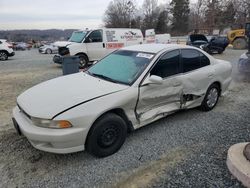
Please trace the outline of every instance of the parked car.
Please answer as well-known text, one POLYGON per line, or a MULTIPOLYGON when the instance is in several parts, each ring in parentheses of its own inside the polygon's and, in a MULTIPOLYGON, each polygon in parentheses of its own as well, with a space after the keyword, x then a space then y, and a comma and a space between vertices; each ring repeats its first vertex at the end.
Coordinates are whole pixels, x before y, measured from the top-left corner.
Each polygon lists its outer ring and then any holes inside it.
POLYGON ((7 40, 3 39, 0 39, 0 60, 7 60, 9 56, 10 57, 15 55, 15 54, 13 50, 13 48, 12 44, 8 43, 7 40))
POLYGON ((228 46, 229 42, 227 38, 228 37, 220 36, 215 36, 217 37, 212 37, 207 44, 202 45, 201 48, 202 49, 210 54, 216 53, 217 52, 219 54, 223 53, 226 47, 228 46))
POLYGON ((185 44, 192 46, 196 46, 194 47, 200 48, 200 46, 208 43, 208 40, 205 35, 201 34, 192 34, 188 36, 187 43, 185 44))
POLYGON ((227 38, 227 37, 220 36, 212 37, 209 41, 206 36, 201 34, 193 34, 189 36, 188 35, 188 39, 186 44, 189 45, 197 47, 202 49, 208 53, 211 54, 215 52, 219 53, 219 54, 223 53, 226 47, 228 46, 229 42, 227 38))
POLYGON ((97 156, 102 157, 115 153, 124 143, 128 130, 135 130, 181 109, 187 109, 200 106, 201 110, 206 111, 212 110, 216 105, 219 98, 227 89, 231 81, 232 66, 229 62, 216 59, 200 49, 190 46, 171 44, 144 44, 125 47, 110 54, 91 66, 87 71, 56 78, 33 87, 21 94, 17 99, 17 105, 13 110, 13 121, 17 131, 27 137, 31 144, 36 148, 44 151, 58 153, 68 153, 86 150, 97 156))
MULTIPOLYGON (((77 31, 73 32, 68 42, 67 47, 69 49, 70 55, 74 55, 79 56, 80 60, 79 68, 83 68, 95 61, 99 60, 108 54, 122 47, 139 44, 143 44, 143 36, 141 30, 137 29, 125 28, 101 28, 103 29, 77 31)), ((62 54, 55 55, 53 59, 54 63, 61 64, 61 58, 62 54)), ((58 52, 60 53, 60 48, 58 52)))
POLYGON ((58 52, 58 46, 57 46, 52 43, 53 44, 44 45, 39 48, 39 52, 45 54, 59 53, 58 52))
POLYGON ((28 49, 29 51, 30 47, 27 43, 23 42, 16 42, 18 43, 14 43, 14 50, 19 51, 23 51, 28 49))

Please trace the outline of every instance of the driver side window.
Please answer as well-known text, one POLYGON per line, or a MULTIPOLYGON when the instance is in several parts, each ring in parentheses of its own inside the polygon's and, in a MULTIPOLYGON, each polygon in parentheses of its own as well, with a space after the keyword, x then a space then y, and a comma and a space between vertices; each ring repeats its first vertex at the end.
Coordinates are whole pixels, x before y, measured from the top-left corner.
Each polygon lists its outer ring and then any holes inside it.
POLYGON ((175 75, 180 73, 180 54, 179 50, 176 50, 169 52, 165 54, 161 57, 153 68, 150 73, 150 75, 154 75, 159 76, 163 78, 169 77, 170 76, 175 75))
POLYGON ((97 42, 102 42, 103 41, 102 36, 102 31, 100 30, 94 30, 96 31, 92 31, 88 37, 88 42, 92 43, 97 42))

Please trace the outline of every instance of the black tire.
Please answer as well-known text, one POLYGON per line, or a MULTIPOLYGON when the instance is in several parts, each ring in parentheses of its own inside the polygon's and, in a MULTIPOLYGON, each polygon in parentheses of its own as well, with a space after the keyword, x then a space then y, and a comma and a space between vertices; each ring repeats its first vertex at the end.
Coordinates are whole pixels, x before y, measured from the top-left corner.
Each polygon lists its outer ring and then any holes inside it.
POLYGON ((224 50, 218 50, 218 54, 222 54, 224 50))
POLYGON ((0 60, 4 61, 8 59, 8 54, 4 51, 0 51, 0 60))
POLYGON ((86 68, 88 65, 89 61, 88 57, 84 54, 79 54, 78 56, 80 60, 79 64, 79 68, 86 68))
POLYGON ((87 151, 94 155, 94 156, 101 157, 105 157, 113 154, 119 150, 125 141, 127 133, 127 126, 125 122, 121 117, 117 115, 112 113, 108 113, 97 120, 91 128, 87 138, 86 147, 87 151))
POLYGON ((209 111, 213 109, 216 105, 218 101, 220 94, 220 89, 218 85, 218 84, 213 83, 215 84, 210 85, 202 102, 200 108, 203 111, 209 111), (209 99, 209 96, 213 95, 214 96, 216 95, 215 92, 216 90, 217 95, 217 97, 212 100, 213 99, 209 99))
POLYGON ((50 49, 46 49, 46 54, 52 54, 52 50, 50 49))

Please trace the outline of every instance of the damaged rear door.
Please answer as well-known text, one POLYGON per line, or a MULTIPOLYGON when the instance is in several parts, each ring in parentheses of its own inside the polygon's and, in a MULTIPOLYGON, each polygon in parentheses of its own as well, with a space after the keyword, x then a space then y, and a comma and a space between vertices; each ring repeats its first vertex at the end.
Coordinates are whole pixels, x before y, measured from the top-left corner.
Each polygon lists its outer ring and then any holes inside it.
POLYGON ((212 82, 215 75, 215 73, 214 66, 210 65, 210 61, 208 57, 201 52, 197 50, 193 49, 182 49, 181 52, 181 57, 183 77, 183 95, 182 108, 190 108, 195 107, 200 105, 204 97, 209 86, 212 82))
POLYGON ((155 120, 160 118, 179 109, 181 105, 182 89, 182 78, 180 66, 180 50, 173 50, 173 51, 165 53, 156 63, 144 81, 139 88, 139 96, 137 105, 136 110, 137 116, 141 124, 148 123, 155 120), (151 75, 158 76, 162 78, 162 82, 157 84, 158 83, 147 83, 147 81, 151 75))

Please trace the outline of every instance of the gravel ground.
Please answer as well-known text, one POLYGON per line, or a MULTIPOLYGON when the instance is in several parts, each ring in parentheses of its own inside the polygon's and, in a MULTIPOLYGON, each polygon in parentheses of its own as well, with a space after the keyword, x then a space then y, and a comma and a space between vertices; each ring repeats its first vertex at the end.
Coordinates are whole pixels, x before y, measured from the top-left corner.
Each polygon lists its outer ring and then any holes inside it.
MULTIPOLYGON (((205 113, 195 109, 179 112, 133 132, 128 137, 123 147, 114 155, 100 159, 92 156, 85 152, 63 155, 58 155, 35 150, 25 138, 17 135, 10 121, 11 116, 10 112, 15 103, 16 96, 29 87, 45 80, 61 75, 61 69, 51 63, 52 56, 39 54, 34 50, 17 53, 10 61, 0 62, 1 83, 0 118, 0 175, 0 187, 242 187, 238 181, 232 178, 226 167, 226 160, 227 150, 233 143, 249 141, 250 107, 250 80, 248 76, 243 77, 238 75, 235 69, 233 73, 234 81, 231 85, 228 94, 221 98, 217 106, 214 110, 205 113)), ((223 55, 216 55, 217 58, 230 60, 235 66, 238 58, 244 52, 227 49, 223 55)))

